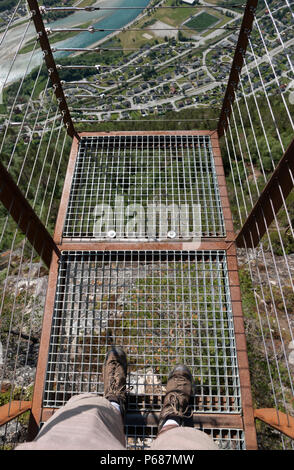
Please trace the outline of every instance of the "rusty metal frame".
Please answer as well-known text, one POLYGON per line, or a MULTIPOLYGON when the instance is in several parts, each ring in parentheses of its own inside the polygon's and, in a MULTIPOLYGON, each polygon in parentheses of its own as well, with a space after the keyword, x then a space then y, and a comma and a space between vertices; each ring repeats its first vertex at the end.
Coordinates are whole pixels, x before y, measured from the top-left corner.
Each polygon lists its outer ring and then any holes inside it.
POLYGON ((257 442, 256 431, 254 421, 254 416, 249 367, 245 332, 241 296, 238 268, 237 253, 236 248, 234 244, 231 244, 227 251, 227 259, 229 282, 230 291, 236 343, 239 373, 242 405, 243 414, 242 416, 245 434, 246 446, 247 450, 257 450, 257 442))
POLYGON ((226 182, 222 157, 219 143, 219 139, 216 132, 211 135, 212 148, 214 159, 219 191, 220 195, 221 203, 223 214, 226 233, 226 243, 229 243, 235 239, 235 234, 233 224, 233 222, 228 195, 226 182))
POLYGON ((135 250, 150 249, 162 249, 199 250, 226 249, 226 243, 232 241, 236 235, 233 232, 233 224, 230 220, 231 214, 229 210, 229 202, 225 187, 224 170, 219 148, 217 135, 215 131, 194 131, 131 131, 91 132, 83 132, 79 133, 79 138, 86 137, 109 136, 145 136, 150 135, 179 136, 185 134, 211 137, 213 156, 216 152, 215 164, 216 174, 218 182, 221 188, 220 193, 220 197, 224 215, 225 227, 228 235, 227 238, 222 237, 218 238, 202 238, 200 244, 196 244, 192 242, 145 242, 141 241, 135 242, 96 242, 85 238, 82 242, 69 238, 62 237, 63 226, 64 227, 70 192, 78 150, 79 141, 75 137, 73 140, 67 172, 54 235, 54 240, 61 251, 72 249, 95 250, 107 249, 120 250, 131 249, 135 250))
POLYGON ((27 0, 29 8, 32 14, 32 18, 38 37, 50 78, 52 82, 54 91, 58 104, 60 110, 63 117, 63 121, 67 129, 68 134, 72 137, 79 137, 74 127, 63 90, 59 75, 48 38, 47 32, 42 17, 37 0, 27 0))
MULTIPOLYGON (((228 414, 215 413, 211 414, 207 413, 197 413, 193 418, 194 424, 203 427, 217 427, 228 428, 243 429, 243 421, 241 415, 235 414, 228 415, 228 414)), ((139 412, 131 412, 126 414, 125 425, 139 425, 158 426, 159 418, 159 412, 146 413, 143 415, 139 412)), ((42 422, 45 422, 54 415, 58 409, 56 408, 48 408, 50 407, 42 409, 42 422)))
POLYGON ((66 214, 70 193, 71 186, 77 157, 78 154, 79 138, 75 136, 73 139, 69 159, 63 189, 58 213, 56 223, 54 235, 54 240, 57 245, 60 245, 62 242, 62 234, 65 221, 66 214))
POLYGON ((14 400, 0 407, 0 427, 5 424, 21 415, 26 412, 30 410, 32 405, 31 401, 22 401, 14 400))
MULTIPOLYGON (((246 446, 248 450, 257 448, 256 434, 254 420, 247 353, 239 282, 234 230, 231 211, 227 192, 223 166, 218 137, 216 131, 173 131, 135 132, 80 133, 79 137, 110 135, 178 135, 185 133, 195 135, 211 135, 212 147, 226 230, 226 238, 204 239, 196 250, 226 250, 230 292, 232 305, 241 390, 241 395, 243 414, 220 415, 214 414, 210 415, 198 414, 196 418, 206 425, 212 427, 217 425, 236 428, 244 430, 246 446)), ((91 242, 90 240, 83 242, 62 238, 62 233, 78 149, 78 138, 74 138, 73 142, 61 201, 54 236, 54 240, 60 251, 67 250, 89 251, 122 250, 190 250, 196 249, 192 242, 91 242)), ((42 402, 48 353, 58 269, 58 258, 54 255, 51 266, 40 350, 32 409, 32 416, 30 428, 30 439, 34 438, 38 431, 39 423, 47 420, 55 411, 51 408, 43 408, 42 402)), ((131 421, 142 422, 142 416, 132 412, 127 419, 131 421)), ((157 417, 150 415, 147 419, 147 424, 156 424, 157 417)))
POLYGON ((49 345, 50 340, 51 328, 54 305, 58 271, 58 261, 59 259, 54 252, 52 259, 49 275, 43 322, 39 349, 39 353, 35 379, 34 391, 32 401, 32 406, 28 432, 28 440, 33 440, 39 431, 39 424, 40 424, 44 385, 46 370, 49 345))
POLYGON ((43 224, 10 175, 1 162, 0 163, 0 199, 4 206, 17 224, 21 231, 25 234, 29 241, 46 265, 50 267, 51 260, 53 251, 58 256, 60 256, 60 252, 51 236, 43 224))
POLYGON ((258 419, 262 421, 266 424, 284 434, 294 440, 294 418, 276 409, 272 408, 266 408, 262 409, 255 409, 254 414, 255 419, 258 419))
POLYGON ((265 233, 267 229, 273 221, 280 208, 283 206, 284 201, 290 193, 293 188, 294 182, 294 139, 293 139, 277 166, 247 218, 236 238, 236 243, 238 247, 256 247, 265 233))
POLYGON ((228 125, 228 121, 231 113, 231 109, 235 99, 235 92, 238 86, 240 76, 244 61, 244 59, 248 44, 248 39, 251 33, 255 12, 258 4, 258 0, 247 0, 242 23, 236 48, 233 60, 230 74, 221 111, 217 130, 218 132, 218 136, 221 137, 228 125))
POLYGON ((213 151, 217 172, 219 188, 226 229, 226 249, 229 283, 235 334, 236 345, 240 382, 242 406, 243 413, 242 418, 245 434, 246 450, 257 450, 257 440, 254 419, 253 407, 248 359, 244 324, 242 308, 240 284, 239 280, 237 254, 236 247, 234 242, 235 234, 233 226, 233 222, 228 195, 218 135, 216 133, 211 136, 213 151))

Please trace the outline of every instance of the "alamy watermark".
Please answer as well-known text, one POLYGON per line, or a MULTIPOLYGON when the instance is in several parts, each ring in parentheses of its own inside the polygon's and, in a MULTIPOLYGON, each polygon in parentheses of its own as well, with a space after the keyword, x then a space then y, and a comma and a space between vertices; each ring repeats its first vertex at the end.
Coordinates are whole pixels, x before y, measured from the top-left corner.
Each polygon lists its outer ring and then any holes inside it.
POLYGON ((116 196, 113 205, 103 203, 95 206, 93 214, 94 221, 93 234, 95 238, 105 237, 110 238, 150 239, 154 240, 161 239, 179 239, 189 240, 200 244, 201 234, 201 208, 200 204, 171 204, 167 205, 160 203, 151 203, 144 205, 134 203, 129 205, 125 204, 124 196, 116 196))

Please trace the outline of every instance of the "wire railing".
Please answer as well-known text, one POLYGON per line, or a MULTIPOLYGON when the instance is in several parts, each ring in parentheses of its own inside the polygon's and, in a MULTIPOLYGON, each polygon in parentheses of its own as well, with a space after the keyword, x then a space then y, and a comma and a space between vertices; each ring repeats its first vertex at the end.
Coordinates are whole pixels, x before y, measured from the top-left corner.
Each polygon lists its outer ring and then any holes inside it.
MULTIPOLYGON (((288 426, 293 415, 292 403, 293 399, 293 320, 291 300, 293 296, 293 270, 291 245, 293 238, 292 194, 289 193, 293 180, 292 166, 286 163, 278 177, 284 155, 289 163, 292 158, 293 122, 294 110, 290 86, 293 82, 293 57, 291 53, 292 35, 288 29, 289 24, 283 18, 293 19, 293 6, 288 2, 271 3, 264 1, 265 12, 257 13, 240 77, 239 89, 235 91, 235 102, 231 109, 231 116, 224 137, 227 154, 227 181, 232 204, 236 230, 240 230, 238 237, 241 282, 243 289, 243 299, 254 399, 256 408, 271 408, 278 424, 282 418, 280 412, 285 413, 288 426), (264 380, 256 380, 262 368, 266 373, 264 380), (290 182, 290 188, 286 189, 288 178, 290 182), (263 394, 267 388, 267 399, 263 394), (269 188, 275 188, 274 194, 269 188)), ((281 437, 280 448, 293 448, 293 443, 282 437, 268 432, 263 428, 260 434, 261 445, 272 446, 281 437), (267 436, 262 443, 262 434, 267 436)))

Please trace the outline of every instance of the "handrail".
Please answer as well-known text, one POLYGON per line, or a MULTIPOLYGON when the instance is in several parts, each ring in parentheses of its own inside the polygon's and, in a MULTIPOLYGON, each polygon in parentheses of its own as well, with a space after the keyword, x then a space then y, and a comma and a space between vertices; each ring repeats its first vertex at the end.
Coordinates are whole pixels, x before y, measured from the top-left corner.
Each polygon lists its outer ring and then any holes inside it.
POLYGON ((235 240, 238 247, 256 247, 269 226, 282 206, 284 201, 290 193, 293 188, 294 182, 294 138, 277 166, 258 199, 242 227, 235 240))
POLYGON ((70 112, 68 108, 62 85, 48 38, 47 33, 39 7, 37 0, 28 0, 28 5, 32 13, 32 17, 38 36, 39 41, 43 52, 44 58, 53 87, 61 113, 63 117, 63 121, 67 129, 67 131, 70 136, 79 138, 72 121, 70 112))
POLYGON ((258 419, 262 421, 272 427, 291 438, 294 439, 294 418, 284 413, 273 408, 265 408, 263 409, 258 409, 254 410, 254 415, 255 419, 258 419))
POLYGON ((240 78, 241 71, 243 66, 245 54, 247 49, 248 41, 252 28, 254 17, 258 2, 258 0, 248 0, 245 9, 242 23, 237 44, 229 78, 220 116, 218 126, 218 134, 219 138, 223 135, 224 131, 227 127, 232 108, 235 98, 235 94, 234 92, 237 88, 240 78))
POLYGON ((0 163, 0 200, 8 211, 17 224, 20 229, 26 236, 31 244, 40 256, 46 265, 50 267, 53 250, 60 257, 60 253, 53 239, 33 209, 1 162, 0 163))
POLYGON ((0 426, 2 426, 12 420, 29 410, 31 409, 32 402, 30 401, 15 400, 0 407, 0 426))

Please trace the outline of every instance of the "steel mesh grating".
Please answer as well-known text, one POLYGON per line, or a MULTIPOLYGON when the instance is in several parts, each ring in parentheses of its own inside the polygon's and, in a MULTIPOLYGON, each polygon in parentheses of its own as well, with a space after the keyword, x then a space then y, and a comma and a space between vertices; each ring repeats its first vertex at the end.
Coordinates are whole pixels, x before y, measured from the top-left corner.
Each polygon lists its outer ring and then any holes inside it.
POLYGON ((104 239, 108 237, 111 230, 115 231, 116 239, 166 239, 168 231, 174 231, 177 239, 188 239, 196 236, 211 237, 225 237, 223 218, 210 137, 185 135, 178 136, 158 135, 145 136, 111 136, 85 137, 81 139, 73 177, 63 234, 67 238, 87 238, 104 239), (179 225, 179 213, 188 220, 185 227, 179 225), (200 218, 194 206, 198 205, 201 211, 200 218), (167 221, 167 227, 160 224, 165 217, 167 221), (150 222, 155 218, 154 228, 150 222), (134 223, 135 214, 137 224, 134 223))
MULTIPOLYGON (((240 429, 220 428, 202 428, 200 429, 210 436, 218 446, 220 450, 246 450, 244 431, 240 429)), ((145 450, 149 448, 152 442, 157 437, 157 426, 144 426, 132 425, 125 426, 127 446, 128 450, 145 450)))
POLYGON ((191 367, 195 381, 195 393, 191 404, 194 411, 235 413, 240 412, 240 392, 232 315, 228 284, 225 251, 209 252, 159 251, 63 252, 60 264, 44 395, 44 406, 60 407, 74 394, 86 392, 104 393, 101 374, 105 353, 112 344, 122 345, 127 352, 129 364, 128 385, 133 387, 128 398, 128 410, 160 410, 168 373, 175 364, 183 362, 191 367))

